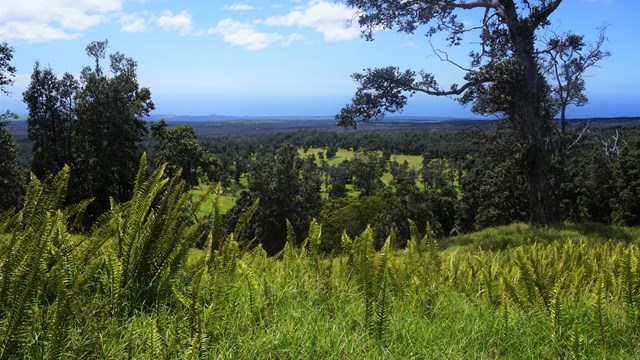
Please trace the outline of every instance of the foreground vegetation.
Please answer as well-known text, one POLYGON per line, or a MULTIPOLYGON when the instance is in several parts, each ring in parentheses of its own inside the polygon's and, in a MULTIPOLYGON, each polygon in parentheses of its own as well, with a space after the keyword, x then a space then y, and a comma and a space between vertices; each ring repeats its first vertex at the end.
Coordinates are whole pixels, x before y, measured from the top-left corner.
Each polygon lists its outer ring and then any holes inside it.
MULTIPOLYGON (((113 205, 86 236, 71 235, 68 230, 75 225, 86 204, 61 208, 70 171, 66 168, 47 186, 32 178, 23 210, 0 216, 0 314, 0 358, 336 358, 534 358, 637 358, 640 354, 640 232, 639 228, 564 224, 546 231, 518 223, 448 240, 440 246, 428 226, 423 235, 414 224, 405 249, 395 249, 399 241, 392 232, 377 253, 371 228, 353 238, 343 234, 340 253, 330 257, 321 252, 322 226, 313 220, 305 239, 296 239, 291 224, 287 225, 287 244, 279 254, 268 258, 260 246, 252 247, 244 234, 252 212, 245 213, 232 234, 223 234, 217 209, 208 228, 191 216, 200 204, 192 202, 184 182, 163 178, 164 166, 145 176, 146 163, 143 157, 131 201, 113 205), (203 249, 193 248, 204 233, 207 239, 203 249)), ((216 209, 218 187, 202 198, 213 196, 216 209)))

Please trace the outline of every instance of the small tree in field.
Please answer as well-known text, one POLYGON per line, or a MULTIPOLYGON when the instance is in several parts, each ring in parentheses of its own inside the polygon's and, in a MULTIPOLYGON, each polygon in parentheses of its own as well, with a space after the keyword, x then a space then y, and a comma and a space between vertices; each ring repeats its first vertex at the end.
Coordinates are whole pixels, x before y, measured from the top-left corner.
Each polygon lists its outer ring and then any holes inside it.
POLYGON ((396 67, 369 69, 352 76, 359 86, 350 104, 343 108, 336 118, 338 125, 355 127, 358 121, 367 121, 381 117, 386 112, 397 112, 406 105, 408 97, 416 93, 439 96, 457 96, 460 102, 473 104, 472 110, 477 113, 496 115, 510 122, 524 138, 525 154, 523 158, 529 192, 530 219, 533 224, 546 225, 556 218, 550 188, 549 160, 551 152, 548 145, 551 132, 551 121, 558 108, 552 100, 552 89, 547 80, 551 75, 541 65, 552 63, 553 43, 540 41, 538 33, 550 24, 548 18, 561 4, 562 0, 450 0, 446 1, 430 0, 402 1, 393 2, 384 0, 346 0, 345 2, 359 11, 358 23, 364 28, 366 40, 373 40, 375 30, 395 28, 399 31, 411 34, 424 26, 427 37, 444 31, 450 46, 459 46, 467 34, 474 33, 479 37, 478 48, 470 53, 470 64, 465 66, 452 62, 444 51, 434 50, 440 57, 466 72, 463 83, 445 88, 438 83, 435 75, 424 71, 402 70, 396 67), (464 11, 477 13, 481 18, 480 25, 473 27, 466 26, 457 16, 464 11))

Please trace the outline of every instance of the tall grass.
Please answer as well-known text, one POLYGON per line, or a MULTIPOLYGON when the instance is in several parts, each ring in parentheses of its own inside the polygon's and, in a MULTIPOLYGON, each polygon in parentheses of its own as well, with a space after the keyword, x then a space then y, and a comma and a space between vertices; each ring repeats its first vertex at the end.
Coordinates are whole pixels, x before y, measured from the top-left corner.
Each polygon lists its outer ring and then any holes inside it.
MULTIPOLYGON (((0 358, 296 358, 640 358, 640 253, 637 229, 586 224, 563 224, 545 231, 518 224, 439 242, 429 229, 418 229, 410 222, 411 236, 405 249, 394 250, 392 233, 380 252, 374 251, 371 228, 352 239, 344 233, 342 255, 330 257, 319 252, 322 226, 314 220, 301 248, 292 234, 281 254, 268 258, 260 246, 251 248, 242 228, 225 235, 215 223, 203 251, 192 246, 206 228, 192 216, 197 206, 180 180, 164 178, 162 168, 147 175, 143 158, 131 201, 114 205, 87 236, 69 235, 68 226, 77 209, 62 207, 68 169, 44 184, 33 177, 23 211, 0 215, 0 358)), ((214 208, 213 222, 219 221, 220 191, 214 187, 210 194, 214 208)), ((242 217, 244 225, 252 220, 250 212, 242 217)))

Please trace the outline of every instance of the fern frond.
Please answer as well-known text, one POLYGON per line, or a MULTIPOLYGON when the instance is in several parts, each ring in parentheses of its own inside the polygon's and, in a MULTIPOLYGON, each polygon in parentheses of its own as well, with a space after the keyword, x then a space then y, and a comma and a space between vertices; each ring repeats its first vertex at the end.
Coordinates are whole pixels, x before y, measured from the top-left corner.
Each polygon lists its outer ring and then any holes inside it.
POLYGON ((161 336, 158 330, 158 326, 156 320, 152 318, 150 326, 147 327, 147 332, 145 342, 145 347, 147 352, 150 353, 150 356, 155 359, 159 359, 163 357, 163 350, 164 344, 161 336))
POLYGON ((308 235, 303 242, 302 249, 304 249, 310 258, 313 263, 317 264, 319 260, 322 229, 322 226, 314 218, 309 226, 308 235))
POLYGON ((550 315, 553 332, 553 337, 556 338, 559 334, 560 326, 560 322, 562 315, 562 295, 564 287, 565 281, 565 277, 561 276, 556 282, 553 287, 551 300, 549 308, 550 315))
POLYGON ((526 299, 531 306, 535 308, 539 306, 538 289, 537 291, 535 272, 531 263, 524 253, 524 252, 520 247, 515 254, 516 258, 515 259, 516 265, 520 272, 520 280, 518 284, 520 285, 527 297, 526 299))
POLYGON ((380 257, 378 260, 376 275, 376 286, 375 290, 376 294, 374 311, 375 317, 370 325, 376 339, 379 343, 383 342, 387 335, 389 326, 391 310, 392 297, 389 282, 390 273, 389 264, 391 253, 390 237, 388 237, 380 253, 380 257))
POLYGON ((251 219, 258 208, 260 203, 260 197, 254 201, 254 202, 239 218, 239 219, 234 230, 234 238, 240 243, 247 245, 251 242, 250 239, 245 238, 248 231, 251 219))
POLYGON ((603 346, 606 350, 607 343, 606 336, 606 317, 604 308, 606 299, 605 298, 606 294, 605 279, 604 281, 605 276, 603 273, 598 279, 596 286, 595 292, 593 296, 593 302, 594 312, 596 323, 598 327, 598 334, 603 346))
POLYGON ((245 280, 247 285, 249 297, 249 303, 250 311, 253 317, 261 318, 261 315, 263 302, 260 296, 260 290, 258 282, 255 274, 252 269, 247 266, 242 260, 238 259, 237 263, 240 273, 245 280))
POLYGON ((637 314, 636 303, 638 300, 638 280, 634 271, 639 265, 632 253, 633 251, 633 247, 629 247, 624 253, 620 260, 621 262, 621 276, 623 288, 623 302, 629 318, 633 321, 635 321, 637 314))
POLYGON ((580 359, 584 358, 584 347, 585 341, 583 333, 579 321, 574 321, 570 334, 570 358, 575 359, 580 359))
MULTIPOLYGON (((224 230, 222 224, 222 217, 220 204, 222 193, 222 187, 220 183, 218 183, 210 190, 214 194, 211 215, 211 230, 209 242, 209 247, 211 252, 219 249, 224 237, 224 230)), ((202 198, 204 199, 204 195, 202 198)))
POLYGON ((49 329, 50 334, 49 339, 49 343, 47 347, 47 359, 57 359, 64 358, 67 343, 68 333, 72 325, 71 321, 73 312, 72 306, 73 300, 76 294, 73 292, 74 280, 69 262, 67 258, 63 257, 59 263, 62 271, 62 280, 58 285, 58 292, 53 308, 53 321, 49 329))
POLYGON ((356 238, 354 245, 355 249, 354 260, 354 264, 357 281, 364 298, 365 306, 365 323, 367 327, 373 318, 373 306, 375 298, 375 278, 376 278, 374 261, 373 234, 369 225, 364 232, 356 238))

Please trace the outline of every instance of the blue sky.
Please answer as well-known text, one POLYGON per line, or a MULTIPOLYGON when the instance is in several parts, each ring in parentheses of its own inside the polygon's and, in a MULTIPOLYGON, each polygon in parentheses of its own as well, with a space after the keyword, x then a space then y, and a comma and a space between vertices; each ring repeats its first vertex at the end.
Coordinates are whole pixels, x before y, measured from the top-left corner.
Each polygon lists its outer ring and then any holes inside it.
MULTIPOLYGON (((354 16, 353 10, 331 0, 3 0, 0 4, 0 41, 7 41, 15 50, 13 63, 18 69, 11 97, 1 96, 0 111, 8 108, 21 114, 26 110, 20 99, 36 60, 60 73, 67 72, 78 74, 83 66, 92 64, 83 49, 90 41, 108 39, 111 52, 119 51, 137 60, 140 84, 151 89, 157 114, 215 114, 256 116, 263 115, 333 115, 351 99, 355 86, 349 75, 368 67, 392 65, 435 73, 442 84, 462 81, 460 71, 434 57, 428 41, 418 30, 416 36, 387 31, 377 32, 375 41, 369 43, 360 37, 358 27, 346 27, 346 20, 354 16)), ((596 40, 598 25, 609 23, 605 48, 614 54, 588 73, 586 79, 590 103, 581 109, 570 109, 569 117, 640 116, 640 27, 638 23, 640 0, 565 0, 550 19, 556 32, 572 31, 585 34, 588 40, 596 40)), ((403 115, 467 117, 471 112, 450 99, 416 95, 411 101, 403 115)), ((448 50, 452 58, 464 64, 475 40, 470 38, 464 46, 448 50)), ((470 24, 477 23, 479 12, 462 12, 460 18, 470 24)), ((432 40, 439 47, 439 37, 432 40)))

